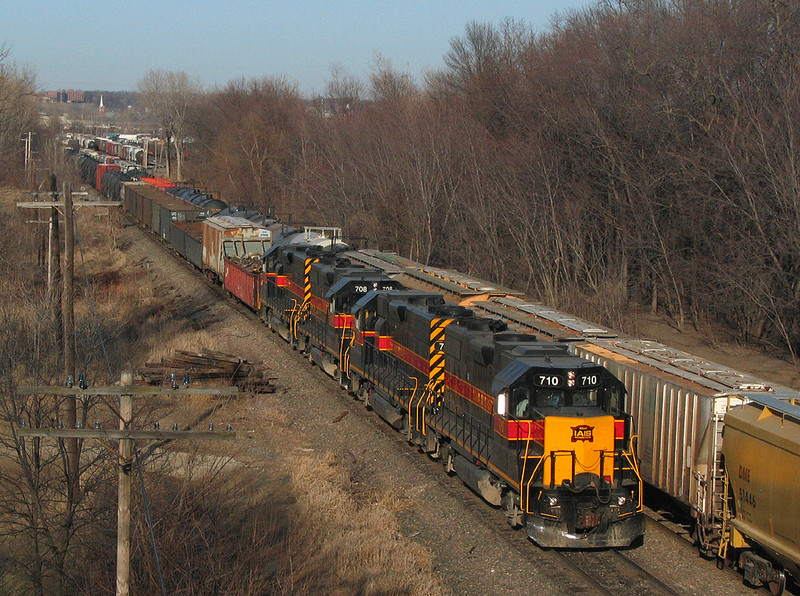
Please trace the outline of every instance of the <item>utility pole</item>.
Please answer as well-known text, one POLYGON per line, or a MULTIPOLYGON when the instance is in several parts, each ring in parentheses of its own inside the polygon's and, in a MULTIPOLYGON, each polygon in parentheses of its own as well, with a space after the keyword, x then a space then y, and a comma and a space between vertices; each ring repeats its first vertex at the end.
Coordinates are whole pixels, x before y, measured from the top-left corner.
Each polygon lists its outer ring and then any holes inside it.
MULTIPOLYGON (((57 322, 56 331, 57 344, 60 348, 65 370, 72 368, 65 375, 65 382, 71 374, 74 380, 74 345, 69 351, 65 343, 74 341, 74 332, 65 336, 65 326, 69 325, 74 330, 74 314, 68 324, 65 320, 64 313, 66 307, 72 312, 71 306, 74 296, 72 291, 66 292, 68 282, 72 288, 74 268, 74 211, 81 207, 105 207, 120 206, 120 202, 112 201, 95 201, 81 200, 75 201, 74 197, 84 197, 89 194, 85 192, 72 193, 69 183, 64 183, 63 197, 60 201, 56 182, 53 176, 50 193, 33 193, 37 198, 43 194, 48 197, 47 200, 24 201, 17 203, 17 207, 28 209, 50 209, 49 234, 48 266, 47 275, 48 293, 57 322), (64 288, 59 287, 62 281, 61 271, 59 223, 59 211, 63 212, 65 223, 65 258, 63 282, 64 288), (68 366, 67 357, 71 352, 72 366, 68 366), (71 205, 71 209, 66 208, 67 200, 71 205), (65 273, 69 266, 70 274, 65 273), (67 223, 68 217, 71 223, 67 223)), ((44 223, 37 220, 32 223, 44 223)))
MULTIPOLYGON (((131 502, 131 471, 133 447, 133 439, 123 438, 119 440, 118 503, 117 552, 117 568, 116 591, 117 595, 126 595, 130 593, 130 564, 131 542, 130 536, 131 514, 130 506, 131 502)), ((120 418, 119 425, 121 431, 129 430, 133 413, 132 396, 128 394, 120 394, 119 398, 120 418)), ((132 373, 126 372, 121 375, 121 386, 129 386, 133 384, 132 373)))
POLYGON ((126 372, 121 375, 121 382, 119 386, 102 387, 68 388, 56 386, 20 386, 16 388, 16 395, 66 395, 72 397, 71 401, 90 396, 116 396, 119 400, 119 430, 92 429, 74 428, 26 428, 22 420, 16 434, 21 437, 45 437, 75 440, 82 439, 119 440, 117 564, 116 596, 130 596, 131 514, 131 474, 133 462, 133 446, 135 440, 147 440, 158 442, 179 439, 208 440, 235 440, 236 436, 229 426, 223 432, 207 431, 179 431, 175 425, 172 431, 161 431, 156 424, 155 430, 131 430, 133 412, 133 396, 141 397, 165 395, 176 397, 194 395, 223 396, 238 395, 240 390, 236 386, 203 388, 189 388, 187 379, 181 389, 175 382, 171 387, 132 386, 132 373, 126 372))
MULTIPOLYGON (((48 295, 51 299, 51 303, 55 303, 57 299, 60 303, 60 298, 53 293, 58 291, 56 290, 60 281, 60 248, 59 225, 59 214, 56 207, 50 207, 50 219, 48 239, 48 272, 47 283, 48 295)), ((51 173, 51 186, 50 190, 54 199, 58 192, 56 176, 51 173)), ((60 331, 58 344, 61 345, 60 331)))
MULTIPOLYGON (((60 238, 59 231, 59 213, 57 207, 51 207, 48 240, 48 261, 47 280, 48 298, 53 309, 54 319, 56 323, 56 344, 60 350, 63 343, 63 324, 60 307, 61 298, 60 294, 61 272, 60 238)), ((57 197, 57 180, 52 174, 51 183, 51 190, 53 198, 57 197)), ((60 353, 59 358, 64 357, 60 353)))
POLYGON ((32 132, 28 132, 23 139, 24 147, 24 167, 26 174, 26 180, 29 189, 34 189, 34 167, 32 153, 32 132))
MULTIPOLYGON (((74 300, 74 215, 70 182, 63 182, 63 192, 65 227, 65 237, 62 302, 63 338, 63 348, 64 364, 63 377, 69 386, 75 380, 74 300)), ((68 490, 78 490, 78 441, 76 437, 68 440, 67 449, 67 457, 69 477, 73 479, 72 485, 68 490)), ((77 407, 75 399, 67 399, 66 425, 70 428, 75 428, 77 419, 77 407)))

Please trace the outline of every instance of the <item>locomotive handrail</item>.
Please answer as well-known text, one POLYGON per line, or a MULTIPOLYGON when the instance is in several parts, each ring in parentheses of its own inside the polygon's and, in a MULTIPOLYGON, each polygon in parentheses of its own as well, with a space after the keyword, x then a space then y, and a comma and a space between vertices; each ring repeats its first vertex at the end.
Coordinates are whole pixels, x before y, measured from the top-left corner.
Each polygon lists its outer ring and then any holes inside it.
POLYGON ((342 329, 340 341, 339 355, 340 371, 348 379, 350 378, 349 367, 349 351, 354 343, 355 335, 352 328, 346 327, 342 329), (346 338, 348 332, 350 332, 349 343, 346 338))
MULTIPOLYGON (((523 457, 523 467, 520 482, 520 503, 524 508, 525 514, 530 513, 528 506, 528 502, 529 498, 526 494, 526 489, 529 494, 530 487, 525 484, 525 479, 527 464, 529 457, 530 446, 532 439, 532 433, 528 433, 526 439, 525 453, 523 457)), ((531 478, 535 477, 538 467, 541 465, 543 458, 539 456, 539 461, 534 469, 532 473, 531 478)))
MULTIPOLYGON (((572 476, 575 477, 575 465, 577 461, 577 457, 575 451, 559 450, 551 451, 540 456, 529 456, 527 446, 526 452, 523 456, 523 471, 520 485, 521 501, 522 503, 524 493, 530 494, 531 485, 536 479, 540 471, 549 460, 551 467, 550 489, 556 488, 555 479, 555 466, 557 457, 569 455, 572 459, 572 476), (539 461, 528 479, 524 482, 527 460, 537 458, 539 461)), ((607 451, 600 452, 601 458, 600 462, 602 467, 602 462, 610 456, 612 459, 621 458, 628 461, 631 467, 627 468, 635 473, 638 480, 641 484, 641 478, 638 471, 632 460, 631 454, 623 450, 607 451)), ((638 504, 638 509, 642 508, 642 500, 641 491, 639 491, 638 504)), ((527 499, 524 502, 526 513, 530 513, 527 499)), ((586 468, 581 464, 581 468, 586 468)))
MULTIPOLYGON (((310 310, 310 300, 304 300, 300 306, 292 310, 291 326, 292 325, 291 331, 293 336, 297 338, 297 332, 301 319, 305 320, 305 315, 307 315, 310 310)), ((293 298, 293 302, 297 303, 297 301, 293 298)))
MULTIPOLYGON (((641 486, 643 482, 638 463, 638 457, 636 451, 636 444, 638 443, 639 433, 631 435, 629 443, 630 445, 630 452, 623 452, 622 456, 629 462, 630 468, 634 473, 640 486, 641 486)), ((643 493, 640 489, 638 497, 638 509, 641 509, 643 505, 643 493)))
MULTIPOLYGON (((417 398, 417 404, 415 410, 414 428, 421 431, 425 435, 425 407, 421 405, 427 390, 427 384, 426 388, 421 392, 417 398)), ((416 395, 419 388, 419 378, 415 376, 414 378, 415 384, 414 391, 409 399, 409 413, 411 412, 416 395)))
MULTIPOLYGON (((409 421, 408 436, 410 441, 412 431, 417 428, 417 420, 412 420, 412 404, 417 394, 419 387, 419 380, 417 376, 409 377, 409 379, 413 379, 414 384, 414 388, 397 388, 400 390, 404 390, 406 391, 411 390, 411 394, 406 405, 409 421)), ((418 412, 415 412, 415 418, 418 416, 418 412)), ((423 426, 423 435, 425 435, 424 428, 423 426)))

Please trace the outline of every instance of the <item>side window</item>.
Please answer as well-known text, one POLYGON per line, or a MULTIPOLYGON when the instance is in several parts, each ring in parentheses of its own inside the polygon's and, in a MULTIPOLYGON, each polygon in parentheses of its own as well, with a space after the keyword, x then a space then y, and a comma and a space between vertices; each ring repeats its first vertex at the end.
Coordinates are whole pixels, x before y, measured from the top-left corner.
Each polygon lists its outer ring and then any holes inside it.
POLYGON ((607 409, 609 413, 617 415, 621 413, 623 405, 623 397, 622 390, 616 387, 610 387, 606 389, 607 401, 607 409))
POLYGON ((531 418, 531 413, 530 393, 529 389, 523 387, 519 387, 512 390, 511 406, 509 411, 513 417, 521 419, 527 419, 531 418))

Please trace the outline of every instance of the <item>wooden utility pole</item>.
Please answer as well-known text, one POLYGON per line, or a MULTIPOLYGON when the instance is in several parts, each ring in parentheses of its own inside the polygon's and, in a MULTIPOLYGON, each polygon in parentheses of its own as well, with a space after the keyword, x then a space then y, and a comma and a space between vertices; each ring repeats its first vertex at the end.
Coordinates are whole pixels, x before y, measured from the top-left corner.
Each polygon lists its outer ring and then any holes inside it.
MULTIPOLYGON (((73 210, 71 186, 69 182, 64 182, 63 191, 65 226, 65 237, 62 302, 63 338, 63 348, 64 364, 63 377, 68 385, 75 381, 75 350, 74 327, 74 214, 73 210)), ((76 437, 67 442, 67 456, 69 477, 73 479, 71 490, 77 490, 78 466, 78 441, 76 437)), ((66 423, 68 428, 76 428, 77 410, 76 399, 67 399, 66 423)))
MULTIPOLYGON (((117 568, 116 591, 117 595, 126 595, 130 593, 130 564, 131 542, 130 536, 131 514, 131 471, 133 448, 133 439, 124 438, 119 440, 118 519, 117 544, 117 568)), ((132 395, 121 393, 119 398, 120 416, 119 426, 121 431, 129 430, 133 412, 132 395)), ((123 387, 132 385, 132 373, 126 372, 121 375, 121 383, 123 387)))
POLYGON ((34 189, 34 174, 35 170, 32 149, 32 132, 28 132, 23 139, 25 148, 24 151, 24 167, 26 175, 26 181, 29 189, 34 189))
POLYGON ((148 396, 167 395, 171 396, 210 395, 217 396, 236 395, 240 392, 236 386, 208 388, 133 386, 131 372, 121 374, 121 385, 112 387, 70 388, 54 386, 21 386, 16 389, 16 395, 69 395, 73 403, 83 396, 117 396, 119 400, 119 430, 71 428, 25 428, 23 424, 16 430, 19 437, 47 437, 74 440, 82 439, 119 440, 117 567, 116 596, 130 596, 131 514, 131 474, 133 462, 133 445, 135 440, 164 441, 178 439, 211 440, 233 440, 237 437, 231 429, 222 432, 191 431, 131 430, 133 411, 133 396, 148 396))
POLYGON ((67 291, 67 284, 72 289, 74 273, 74 213, 76 209, 87 206, 94 207, 112 207, 121 206, 119 201, 103 201, 73 200, 77 196, 83 197, 89 194, 85 192, 73 193, 68 182, 63 184, 63 200, 59 201, 56 184, 54 180, 49 193, 34 193, 37 197, 42 194, 48 195, 48 200, 38 201, 17 202, 17 207, 27 209, 50 209, 49 248, 47 280, 49 294, 57 322, 56 335, 57 344, 61 350, 59 357, 63 359, 65 374, 65 383, 70 375, 74 378, 74 342, 70 348, 66 344, 74 341, 74 315, 69 316, 69 321, 65 320, 64 312, 73 312, 71 305, 74 299, 74 291, 67 291), (59 211, 63 212, 65 223, 65 257, 63 283, 61 273, 59 222, 59 211), (69 334, 65 333, 67 325, 73 331, 69 334), (66 358, 72 358, 71 366, 66 358), (65 207, 69 201, 71 208, 65 207))
MULTIPOLYGON (((60 296, 55 296, 60 280, 60 248, 59 225, 59 214, 56 207, 50 207, 50 219, 48 241, 48 276, 47 281, 48 295, 51 297, 52 303, 56 303, 56 297, 60 303, 60 296)), ((51 186, 50 190, 54 199, 58 191, 56 178, 55 175, 51 175, 51 186)), ((58 344, 61 345, 60 330, 58 330, 59 340, 58 344)))

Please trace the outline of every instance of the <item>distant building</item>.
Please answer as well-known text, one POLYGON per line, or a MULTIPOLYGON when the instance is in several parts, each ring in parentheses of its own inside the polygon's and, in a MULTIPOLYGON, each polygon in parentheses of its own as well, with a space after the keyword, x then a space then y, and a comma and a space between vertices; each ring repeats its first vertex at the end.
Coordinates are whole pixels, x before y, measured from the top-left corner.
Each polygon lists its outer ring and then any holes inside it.
POLYGON ((85 103, 85 94, 83 91, 68 89, 70 90, 48 91, 45 96, 52 101, 56 103, 85 103))

